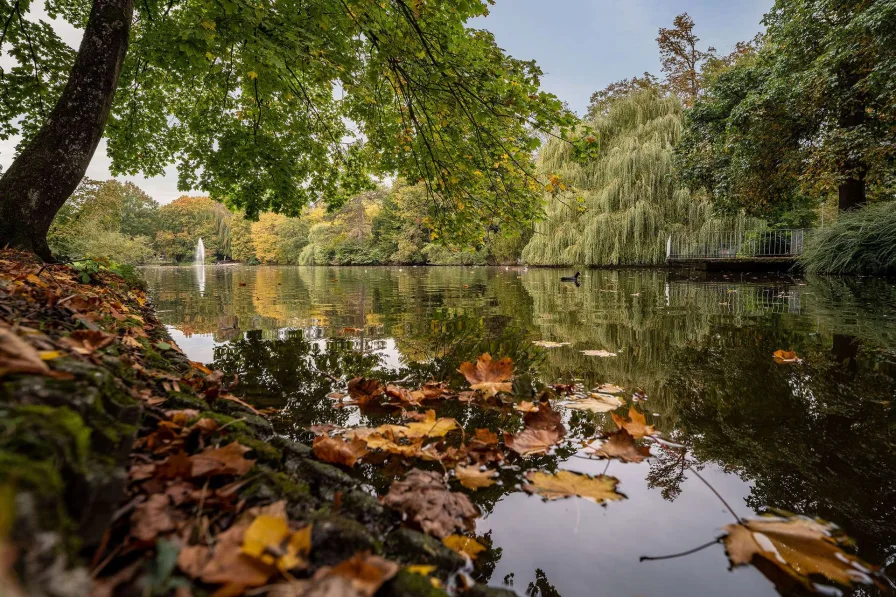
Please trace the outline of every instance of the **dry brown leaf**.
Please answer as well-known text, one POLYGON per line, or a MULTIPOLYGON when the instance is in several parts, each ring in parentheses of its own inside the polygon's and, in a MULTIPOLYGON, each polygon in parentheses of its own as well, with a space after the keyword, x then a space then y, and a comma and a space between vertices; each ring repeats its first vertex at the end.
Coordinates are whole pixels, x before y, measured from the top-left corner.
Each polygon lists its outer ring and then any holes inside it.
POLYGON ((456 530, 470 529, 473 519, 478 516, 478 511, 465 494, 450 491, 443 481, 442 476, 436 473, 413 469, 405 476, 404 480, 393 483, 388 494, 383 499, 383 503, 402 512, 411 520, 419 524, 423 531, 438 538, 446 537, 456 530))
POLYGON ((144 542, 152 542, 161 534, 174 529, 174 523, 169 510, 169 497, 164 494, 153 494, 146 501, 136 506, 131 517, 132 526, 131 535, 138 540, 144 542))
POLYGON ((524 414, 524 423, 528 429, 557 431, 561 438, 567 431, 562 423, 562 418, 561 414, 554 410, 548 402, 539 402, 537 411, 524 414))
POLYGON ((592 393, 588 398, 568 401, 561 404, 568 409, 586 411, 598 413, 604 413, 612 411, 620 407, 624 404, 620 399, 613 395, 592 393))
POLYGON ((384 583, 396 575, 401 568, 398 564, 384 558, 366 553, 359 553, 331 568, 322 568, 314 576, 310 587, 301 595, 305 597, 372 597, 384 583))
POLYGON ((527 484, 523 485, 523 490, 542 496, 546 500, 560 499, 575 496, 599 503, 610 501, 623 500, 625 496, 615 491, 620 480, 604 475, 594 477, 569 471, 562 470, 552 475, 544 472, 531 472, 526 475, 527 484))
POLYGON ((614 357, 618 356, 617 353, 607 351, 602 349, 596 350, 589 350, 579 351, 583 354, 587 356, 594 356, 604 358, 614 357))
POLYGON ((473 560, 477 558, 479 554, 487 549, 484 545, 472 538, 460 535, 451 535, 442 539, 443 544, 456 552, 473 560))
POLYGON ((514 409, 519 411, 528 413, 529 412, 537 412, 538 407, 535 403, 528 401, 523 401, 518 404, 514 406, 514 409))
POLYGON ((272 576, 277 573, 277 569, 243 553, 241 549, 244 535, 250 524, 249 518, 244 517, 223 532, 218 535, 214 550, 198 577, 201 581, 209 584, 224 585, 220 591, 230 595, 238 595, 247 588, 264 586, 272 576))
POLYGON ((479 428, 475 430, 474 441, 479 442, 487 446, 495 446, 498 444, 499 438, 497 434, 486 428, 479 428))
POLYGON ((351 398, 360 404, 365 404, 375 399, 384 393, 382 385, 376 380, 358 377, 353 379, 348 382, 348 392, 351 398))
POLYGON ((625 392, 625 389, 613 384, 606 383, 601 385, 595 389, 595 392, 605 394, 616 394, 625 392))
POLYGON ((752 564, 777 584, 790 579, 811 590, 816 590, 810 577, 819 576, 847 587, 855 583, 874 584, 879 582, 878 573, 879 569, 843 551, 842 547, 850 545, 850 540, 835 526, 823 521, 800 516, 762 516, 726 526, 725 546, 732 566, 752 564))
POLYGON ((423 394, 425 399, 430 400, 438 399, 445 395, 450 393, 445 383, 431 381, 425 383, 422 389, 423 394))
POLYGON ((789 351, 779 350, 772 354, 775 362, 779 364, 790 364, 797 363, 801 362, 801 360, 794 351, 789 351))
POLYGON ((89 354, 110 345, 117 339, 115 335, 105 333, 99 330, 76 330, 67 337, 61 340, 73 348, 72 349, 81 354, 89 354))
POLYGON ((330 463, 351 467, 361 458, 367 453, 367 445, 365 441, 358 439, 346 441, 341 438, 333 438, 323 435, 315 437, 313 444, 313 451, 315 456, 320 460, 330 463))
POLYGON ((465 466, 459 465, 454 469, 456 477, 462 486, 472 490, 476 490, 494 485, 495 483, 494 479, 497 475, 497 471, 487 470, 482 470, 477 466, 465 466))
POLYGON ((410 391, 402 387, 390 384, 385 387, 385 394, 390 397, 413 406, 419 406, 421 401, 425 398, 424 394, 421 390, 414 391, 410 391))
POLYGON ((560 433, 556 430, 548 430, 526 429, 515 435, 504 433, 504 441, 506 446, 522 456, 526 456, 545 453, 561 439, 560 433))
POLYGON ((459 428, 457 421, 452 418, 436 418, 436 414, 434 410, 428 410, 423 421, 409 423, 404 430, 397 426, 400 429, 399 434, 409 438, 426 437, 442 437, 452 430, 459 428))
POLYGON ((625 462, 631 462, 635 463, 640 462, 650 457, 650 452, 649 447, 637 446, 634 441, 634 437, 624 428, 616 432, 611 433, 606 441, 598 448, 594 449, 594 454, 604 458, 621 460, 625 462))
POLYGON ((247 460, 243 455, 251 449, 236 442, 233 442, 221 448, 208 448, 201 452, 190 457, 192 468, 191 473, 192 477, 226 475, 242 475, 249 471, 254 465, 254 460, 247 460))
POLYGON ((40 358, 40 354, 33 346, 9 329, 0 327, 0 378, 7 374, 20 373, 48 375, 52 372, 45 362, 40 358))
POLYGON ((635 438, 641 438, 647 436, 651 436, 657 433, 655 429, 652 425, 647 425, 645 416, 637 411, 634 407, 630 407, 629 416, 629 420, 614 413, 610 413, 614 421, 619 429, 624 429, 635 438))
POLYGON ((480 391, 489 396, 494 396, 500 392, 511 393, 512 389, 513 363, 511 359, 506 357, 498 361, 493 361, 490 354, 486 353, 479 357, 475 365, 470 362, 462 363, 459 370, 469 382, 472 389, 480 391))

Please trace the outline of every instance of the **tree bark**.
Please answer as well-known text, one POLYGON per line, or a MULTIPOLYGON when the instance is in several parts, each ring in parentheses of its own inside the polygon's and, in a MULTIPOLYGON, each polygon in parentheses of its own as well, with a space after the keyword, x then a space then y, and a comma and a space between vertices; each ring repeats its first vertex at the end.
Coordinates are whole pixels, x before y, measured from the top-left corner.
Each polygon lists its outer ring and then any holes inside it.
POLYGON ((840 211, 848 211, 856 209, 864 205, 867 199, 866 194, 866 184, 863 176, 861 177, 851 177, 838 186, 838 206, 840 211))
POLYGON ((45 259, 51 258, 47 240, 47 233, 56 214, 81 181, 100 141, 108 119, 127 49, 133 12, 133 0, 95 0, 78 54, 67 83, 56 105, 43 126, 0 179, 0 247, 7 245, 32 251, 45 259))

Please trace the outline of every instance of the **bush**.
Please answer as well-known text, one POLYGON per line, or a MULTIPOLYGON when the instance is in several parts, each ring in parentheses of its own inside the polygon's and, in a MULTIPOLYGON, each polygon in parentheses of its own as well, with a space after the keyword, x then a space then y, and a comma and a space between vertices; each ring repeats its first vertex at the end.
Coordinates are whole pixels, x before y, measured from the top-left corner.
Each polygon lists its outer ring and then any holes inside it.
POLYGON ((891 201, 869 205, 855 212, 841 214, 835 224, 827 228, 814 231, 801 258, 801 262, 808 273, 853 275, 858 274, 896 274, 896 202, 891 201))

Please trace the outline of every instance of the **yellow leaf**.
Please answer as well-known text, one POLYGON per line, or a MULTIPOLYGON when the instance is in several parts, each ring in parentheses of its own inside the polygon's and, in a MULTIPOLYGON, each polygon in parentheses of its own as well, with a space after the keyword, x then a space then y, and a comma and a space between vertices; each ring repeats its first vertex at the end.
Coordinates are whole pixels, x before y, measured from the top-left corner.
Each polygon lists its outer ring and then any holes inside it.
POLYGON ((254 520, 246 531, 243 539, 242 552, 272 566, 275 562, 275 557, 268 552, 277 553, 282 542, 288 537, 290 532, 287 519, 268 515, 260 515, 254 520))
POLYGON ((52 350, 50 351, 40 351, 39 354, 41 360, 44 361, 53 360, 65 356, 65 353, 57 350, 52 350))
POLYGON ((312 529, 312 525, 308 525, 293 533, 288 542, 286 548, 286 552, 277 562, 278 567, 282 570, 288 570, 307 567, 307 557, 311 549, 312 529))
POLYGON ((442 540, 445 545, 456 552, 473 560, 482 552, 488 549, 474 539, 459 535, 449 535, 442 540))
POLYGON ((455 469, 455 474, 461 485, 469 489, 476 490, 494 485, 493 477, 497 476, 497 472, 489 470, 481 471, 478 466, 464 466, 458 465, 455 469))
POLYGON ((257 79, 258 75, 255 71, 250 71, 248 74, 249 77, 254 80, 257 79))
POLYGON ((411 565, 406 568, 408 572, 425 576, 429 576, 433 572, 436 570, 437 566, 427 565, 411 565))
POLYGON ((535 493, 547 500, 553 500, 576 496, 600 503, 625 499, 625 496, 617 492, 618 479, 604 475, 594 477, 569 471, 562 470, 553 475, 543 472, 531 472, 525 476, 528 483, 522 488, 529 493, 535 493))

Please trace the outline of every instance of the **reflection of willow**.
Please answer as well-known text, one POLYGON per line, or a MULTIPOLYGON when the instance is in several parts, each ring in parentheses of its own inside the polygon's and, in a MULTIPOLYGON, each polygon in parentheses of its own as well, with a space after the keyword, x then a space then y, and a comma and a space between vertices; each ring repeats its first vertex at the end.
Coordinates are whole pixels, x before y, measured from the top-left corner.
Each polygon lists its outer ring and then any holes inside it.
POLYGON ((710 337, 700 344, 669 352, 669 384, 679 398, 672 407, 682 435, 690 438, 694 456, 702 462, 713 461, 753 483, 748 505, 756 510, 768 506, 823 517, 840 525, 857 540, 863 557, 870 561, 890 561, 896 553, 896 463, 896 419, 889 403, 896 388, 893 376, 882 372, 877 354, 860 354, 858 345, 778 328, 747 329, 721 343, 710 337), (805 360, 800 366, 776 365, 768 356, 776 347, 791 345, 805 360))

